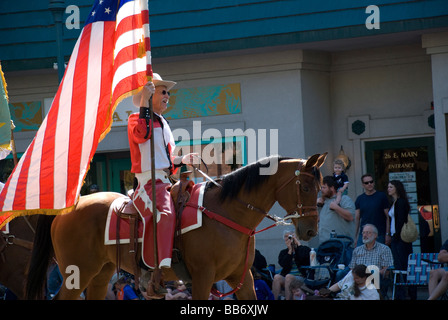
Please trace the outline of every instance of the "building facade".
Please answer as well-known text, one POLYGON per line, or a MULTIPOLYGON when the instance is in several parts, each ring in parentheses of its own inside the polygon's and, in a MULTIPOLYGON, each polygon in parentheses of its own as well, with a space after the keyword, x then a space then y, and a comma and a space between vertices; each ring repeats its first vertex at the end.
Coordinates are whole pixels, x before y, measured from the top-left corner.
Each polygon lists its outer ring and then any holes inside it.
MULTIPOLYGON (((442 242, 448 238, 448 197, 444 196, 444 181, 448 180, 447 126, 448 96, 448 2, 441 0, 413 1, 388 0, 376 1, 263 1, 244 0, 234 1, 167 1, 149 0, 153 69, 164 77, 177 82, 167 115, 180 149, 198 151, 208 157, 206 146, 212 144, 223 146, 222 166, 213 166, 212 176, 217 176, 270 154, 306 158, 316 153, 330 152, 322 171, 324 175, 332 174, 332 162, 342 149, 350 159, 350 166, 346 172, 350 179, 349 196, 354 200, 362 193, 361 176, 368 171, 375 175, 377 189, 385 191, 389 180, 399 179, 405 182, 412 208, 412 216, 419 226, 422 237, 414 243, 415 251, 438 251, 442 242)), ((8 86, 11 113, 17 127, 14 134, 18 154, 24 152, 48 110, 59 83, 58 72, 54 68, 58 53, 56 25, 47 1, 35 0, 26 11, 17 3, 0 3, 0 57, 8 86)), ((103 190, 126 191, 131 185, 129 149, 126 126, 129 113, 138 111, 127 99, 117 107, 112 130, 100 143, 85 184, 96 183, 103 190)), ((93 2, 86 0, 58 1, 63 10, 61 52, 66 62, 93 2), (79 29, 75 25, 77 12, 79 16, 79 29)), ((257 235, 257 246, 270 263, 277 263, 278 252, 284 248, 281 226, 257 235)), ((271 212, 283 217, 282 209, 276 204, 271 212)), ((318 246, 317 240, 311 240, 307 245, 318 246)))

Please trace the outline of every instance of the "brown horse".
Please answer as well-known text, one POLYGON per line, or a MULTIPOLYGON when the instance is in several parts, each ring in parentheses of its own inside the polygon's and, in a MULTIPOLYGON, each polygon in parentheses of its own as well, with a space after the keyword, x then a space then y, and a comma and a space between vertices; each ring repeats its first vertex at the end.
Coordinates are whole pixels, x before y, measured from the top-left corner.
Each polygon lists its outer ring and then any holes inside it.
MULTIPOLYGON (((322 155, 316 154, 307 160, 272 157, 247 166, 225 176, 219 181, 220 187, 208 182, 204 196, 204 207, 213 212, 251 230, 255 229, 277 201, 286 211, 295 226, 298 236, 302 239, 307 240, 316 235, 318 218, 316 208, 317 195, 321 179, 320 168, 326 157, 326 153, 322 155), (272 174, 260 175, 260 169, 269 170, 274 167, 272 174)), ((51 238, 55 256, 64 279, 63 285, 55 299, 76 299, 86 287, 86 299, 104 299, 109 281, 116 270, 117 245, 104 245, 104 237, 106 218, 110 203, 122 194, 104 192, 81 197, 75 210, 68 214, 54 217, 51 227, 51 238), (72 264, 80 269, 80 288, 68 288, 65 284, 71 273, 66 274, 64 270, 72 264)), ((206 300, 209 296, 213 283, 224 278, 231 287, 241 287, 236 293, 238 299, 256 299, 252 274, 247 270, 252 265, 255 245, 254 237, 232 228, 221 222, 203 215, 202 227, 181 235, 180 247, 186 266, 191 276, 193 299, 206 300)), ((41 256, 35 255, 31 264, 28 286, 29 299, 38 297, 44 275, 34 270, 33 266, 44 264, 48 257, 42 254, 51 250, 51 240, 42 246, 37 232, 34 251, 41 252, 41 256)), ((121 244, 119 249, 121 258, 120 267, 133 274, 133 262, 129 253, 129 244, 121 244)), ((164 280, 173 280, 177 278, 172 269, 163 269, 164 280)))
POLYGON ((20 217, 13 220, 9 223, 9 232, 5 233, 1 232, 0 237, 0 283, 6 287, 14 293, 18 299, 25 299, 25 285, 26 275, 29 265, 35 232, 38 216, 32 216, 30 217, 20 217))

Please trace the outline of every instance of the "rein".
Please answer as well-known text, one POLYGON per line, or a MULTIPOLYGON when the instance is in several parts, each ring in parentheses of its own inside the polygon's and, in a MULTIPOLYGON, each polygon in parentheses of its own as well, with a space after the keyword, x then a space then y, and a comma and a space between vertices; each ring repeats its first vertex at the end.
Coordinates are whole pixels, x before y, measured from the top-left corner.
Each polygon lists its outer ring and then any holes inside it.
POLYGON ((293 210, 287 210, 287 215, 283 218, 273 215, 275 216, 270 215, 269 213, 246 202, 238 198, 236 199, 248 209, 253 211, 257 211, 275 222, 276 224, 262 230, 263 231, 272 227, 276 225, 291 225, 291 222, 286 222, 286 220, 296 218, 298 219, 302 217, 313 216, 318 215, 316 205, 312 206, 303 206, 301 201, 300 190, 300 185, 301 183, 299 179, 300 175, 307 175, 313 178, 315 177, 307 172, 301 172, 301 166, 295 171, 295 175, 290 178, 285 182, 276 190, 276 194, 285 188, 292 181, 296 178, 297 192, 297 203, 293 210), (308 212, 304 212, 305 208, 310 210, 308 212))
POLYGON ((299 175, 307 175, 315 178, 312 174, 300 171, 301 165, 293 176, 284 183, 276 190, 276 194, 286 187, 290 182, 296 179, 297 189, 297 208, 287 212, 289 213, 283 218, 271 215, 265 211, 250 204, 238 198, 236 199, 249 210, 253 211, 257 211, 275 222, 275 223, 261 230, 257 231, 254 229, 247 228, 221 215, 215 213, 202 206, 197 205, 189 202, 185 205, 201 211, 203 213, 209 218, 217 221, 233 229, 249 236, 248 238, 245 262, 244 270, 239 284, 231 291, 227 293, 222 293, 212 287, 212 293, 220 298, 233 294, 241 288, 248 269, 248 263, 250 243, 250 239, 257 234, 272 228, 278 225, 288 225, 292 224, 284 221, 287 219, 298 218, 317 215, 317 206, 302 206, 300 194, 300 184, 299 175), (305 209, 315 209, 307 212, 302 211, 305 209))

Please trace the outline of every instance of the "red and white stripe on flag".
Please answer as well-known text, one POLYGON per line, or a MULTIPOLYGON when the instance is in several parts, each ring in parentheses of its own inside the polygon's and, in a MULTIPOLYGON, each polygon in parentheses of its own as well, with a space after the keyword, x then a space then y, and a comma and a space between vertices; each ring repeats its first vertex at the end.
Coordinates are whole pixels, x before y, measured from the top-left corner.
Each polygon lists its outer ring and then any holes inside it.
POLYGON ((99 142, 103 139, 110 130, 113 113, 117 105, 122 99, 135 93, 152 77, 149 31, 149 13, 147 0, 97 0, 88 16, 72 53, 63 78, 47 115, 33 140, 8 179, 0 195, 0 227, 19 215, 38 214, 59 214, 71 211, 78 200, 82 185, 99 142))

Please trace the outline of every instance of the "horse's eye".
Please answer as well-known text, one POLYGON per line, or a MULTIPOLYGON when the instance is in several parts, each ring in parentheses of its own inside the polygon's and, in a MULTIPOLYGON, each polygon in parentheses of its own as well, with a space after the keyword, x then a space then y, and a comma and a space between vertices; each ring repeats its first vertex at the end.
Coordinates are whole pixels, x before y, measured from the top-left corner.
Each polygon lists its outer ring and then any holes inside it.
POLYGON ((302 188, 303 192, 309 192, 310 189, 308 187, 304 186, 302 188))

